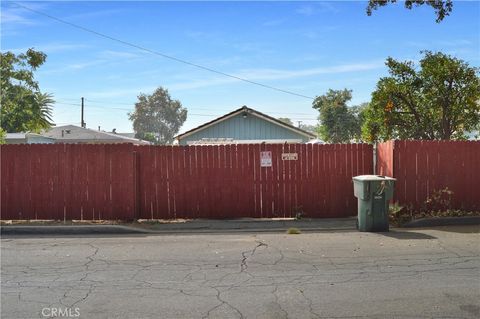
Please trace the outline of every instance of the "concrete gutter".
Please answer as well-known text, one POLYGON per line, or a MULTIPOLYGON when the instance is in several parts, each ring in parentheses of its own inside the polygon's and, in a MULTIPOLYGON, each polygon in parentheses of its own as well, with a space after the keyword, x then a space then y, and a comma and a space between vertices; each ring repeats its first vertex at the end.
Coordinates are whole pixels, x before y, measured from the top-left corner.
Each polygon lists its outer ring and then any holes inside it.
MULTIPOLYGON (((356 216, 347 218, 327 218, 294 220, 290 219, 255 219, 251 218, 228 220, 209 220, 205 219, 189 220, 182 222, 165 222, 122 225, 1 225, 0 230, 1 236, 44 235, 98 235, 102 234, 121 235, 135 234, 140 235, 171 234, 234 233, 263 233, 267 232, 276 233, 284 233, 290 228, 297 228, 302 232, 325 231, 356 231, 356 216)), ((445 226, 468 225, 480 225, 480 216, 473 217, 450 217, 423 219, 416 220, 403 225, 404 228, 445 226)))
POLYGON ((143 234, 148 233, 148 231, 138 228, 119 225, 58 225, 53 226, 49 225, 9 225, 0 227, 0 232, 2 236, 15 235, 77 235, 100 234, 143 234))
POLYGON ((401 226, 405 228, 424 227, 448 226, 467 225, 480 225, 480 216, 467 216, 465 217, 450 217, 430 218, 420 219, 409 222, 401 226))
POLYGON ((348 230, 355 229, 355 222, 356 218, 339 218, 305 219, 298 220, 290 219, 260 219, 247 218, 243 219, 223 220, 203 220, 205 219, 192 220, 179 223, 161 223, 150 225, 150 230, 155 231, 175 231, 179 230, 194 231, 281 231, 285 231, 289 228, 295 227, 305 231, 312 230, 348 230))
POLYGON ((355 224, 356 218, 339 218, 311 219, 293 220, 249 219, 221 220, 208 220, 202 219, 179 222, 151 223, 124 225, 12 225, 3 225, 0 227, 2 236, 9 235, 74 235, 100 234, 172 234, 217 233, 248 232, 277 232, 284 233, 290 228, 294 227, 299 229, 303 232, 314 231, 336 231, 355 230, 355 224))

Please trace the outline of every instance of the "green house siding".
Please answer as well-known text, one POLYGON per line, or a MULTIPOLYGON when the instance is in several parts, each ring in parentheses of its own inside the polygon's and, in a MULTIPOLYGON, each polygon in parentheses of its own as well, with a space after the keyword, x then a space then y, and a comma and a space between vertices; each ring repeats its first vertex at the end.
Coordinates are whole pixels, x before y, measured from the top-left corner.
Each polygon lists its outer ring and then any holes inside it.
POLYGON ((306 142, 310 139, 306 136, 258 117, 254 115, 250 114, 245 118, 240 114, 236 115, 192 134, 179 139, 179 145, 186 145, 190 142, 200 140, 204 138, 231 138, 234 140, 267 140, 282 139, 286 140, 297 139, 306 142))

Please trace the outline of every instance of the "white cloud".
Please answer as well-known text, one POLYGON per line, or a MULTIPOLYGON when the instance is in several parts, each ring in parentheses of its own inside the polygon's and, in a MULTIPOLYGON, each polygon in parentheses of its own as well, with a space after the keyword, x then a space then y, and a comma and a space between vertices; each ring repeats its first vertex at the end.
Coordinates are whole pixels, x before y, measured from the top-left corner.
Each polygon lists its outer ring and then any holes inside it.
POLYGON ((457 39, 453 40, 449 40, 439 41, 438 42, 439 45, 448 46, 455 46, 468 45, 472 45, 473 43, 474 42, 464 39, 457 39))
POLYGON ((33 25, 36 23, 32 20, 26 17, 13 10, 2 10, 1 14, 1 18, 2 24, 14 24, 29 25, 33 25))
POLYGON ((454 47, 463 46, 470 46, 474 44, 474 42, 466 39, 451 39, 453 40, 427 41, 422 42, 418 41, 408 41, 404 43, 409 46, 421 48, 423 49, 432 46, 454 47))
MULTIPOLYGON (((14 25, 37 25, 39 22, 30 16, 34 17, 34 14, 21 7, 20 7, 13 3, 2 4, 1 11, 1 18, 2 28, 6 25, 11 27, 14 25)), ((33 2, 29 2, 27 6, 32 9, 41 10, 49 5, 45 3, 33 2)))
MULTIPOLYGON (((328 74, 334 74, 359 72, 377 69, 384 67, 384 61, 382 60, 361 63, 344 64, 335 66, 323 67, 298 70, 264 69, 245 69, 233 74, 235 76, 253 81, 262 81, 267 80, 271 81, 284 80, 328 74)), ((233 78, 223 77, 215 77, 213 78, 188 81, 169 84, 165 86, 172 90, 185 90, 220 85, 228 84, 241 81, 233 78)))
POLYGON ((47 43, 45 44, 40 44, 32 45, 28 47, 18 48, 4 49, 1 51, 10 51, 16 54, 22 53, 26 52, 29 48, 33 48, 36 50, 41 51, 48 54, 53 53, 69 51, 83 49, 90 46, 83 44, 61 43, 47 43))
POLYGON ((282 24, 287 20, 284 19, 277 19, 273 20, 270 20, 266 21, 261 25, 269 27, 272 26, 278 26, 282 24))
POLYGON ((314 7, 310 5, 306 5, 298 8, 295 12, 302 15, 306 16, 310 16, 314 14, 315 12, 314 7))
POLYGON ((99 59, 97 60, 93 60, 85 62, 79 62, 75 63, 67 64, 63 66, 49 69, 50 68, 45 67, 44 69, 39 70, 39 73, 46 74, 53 74, 66 72, 77 71, 85 69, 91 67, 104 64, 105 63, 109 61, 103 59, 99 59))
POLYGON ((96 99, 116 98, 121 97, 125 97, 129 96, 130 97, 133 95, 137 96, 141 93, 150 94, 158 87, 150 86, 152 87, 140 87, 127 89, 123 88, 116 89, 110 90, 99 91, 87 92, 86 96, 87 96, 93 100, 96 99))
POLYGON ((118 51, 110 50, 106 50, 101 52, 98 55, 104 58, 111 59, 131 59, 140 57, 140 55, 139 54, 127 51, 118 51))
POLYGON ((306 16, 311 16, 320 13, 337 13, 338 9, 334 6, 332 2, 324 1, 319 1, 308 5, 304 5, 296 9, 295 12, 298 14, 306 16))
POLYGON ((365 71, 379 68, 384 66, 383 60, 381 61, 376 61, 364 63, 346 64, 334 66, 314 68, 290 71, 291 70, 265 69, 244 70, 239 76, 252 78, 258 80, 278 80, 287 79, 325 74, 336 74, 341 73, 365 71))
POLYGON ((121 9, 117 8, 118 9, 112 9, 93 11, 75 14, 63 17, 63 19, 68 20, 87 20, 87 19, 103 17, 113 15, 119 13, 125 12, 125 9, 121 9))

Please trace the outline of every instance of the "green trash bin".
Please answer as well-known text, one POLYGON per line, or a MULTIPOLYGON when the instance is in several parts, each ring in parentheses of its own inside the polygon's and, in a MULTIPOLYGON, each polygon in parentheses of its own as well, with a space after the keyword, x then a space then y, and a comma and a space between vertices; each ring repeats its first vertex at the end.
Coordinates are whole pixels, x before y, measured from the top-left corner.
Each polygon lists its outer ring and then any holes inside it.
POLYGON ((389 201, 393 196, 394 186, 396 179, 389 177, 374 175, 362 175, 360 176, 353 177, 354 189, 354 194, 358 199, 358 207, 357 228, 359 231, 363 231, 376 232, 374 231, 384 232, 389 231, 389 201))

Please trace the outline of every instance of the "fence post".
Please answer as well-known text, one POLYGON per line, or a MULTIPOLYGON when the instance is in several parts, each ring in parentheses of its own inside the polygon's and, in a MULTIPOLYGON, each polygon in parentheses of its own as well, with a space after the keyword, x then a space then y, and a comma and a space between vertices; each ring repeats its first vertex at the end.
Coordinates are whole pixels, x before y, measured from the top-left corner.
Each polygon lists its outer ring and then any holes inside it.
POLYGON ((140 206, 139 203, 139 166, 138 153, 137 151, 133 151, 133 188, 134 190, 133 194, 134 198, 133 213, 133 219, 136 220, 138 219, 140 206))

